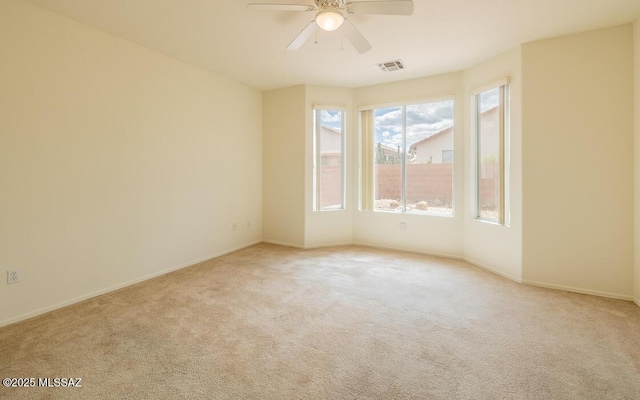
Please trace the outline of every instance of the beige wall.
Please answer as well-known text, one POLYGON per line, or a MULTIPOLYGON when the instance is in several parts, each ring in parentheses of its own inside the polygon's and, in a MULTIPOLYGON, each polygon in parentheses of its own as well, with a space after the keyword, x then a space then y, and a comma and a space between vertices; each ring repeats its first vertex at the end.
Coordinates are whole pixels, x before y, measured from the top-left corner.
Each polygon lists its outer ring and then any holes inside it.
POLYGON ((635 247, 634 296, 636 304, 640 305, 640 18, 634 23, 634 77, 635 87, 634 103, 635 107, 634 114, 635 125, 634 146, 635 156, 634 160, 635 164, 635 203, 634 207, 635 211, 635 247))
POLYGON ((273 243, 300 247, 304 247, 305 237, 305 147, 307 124, 305 101, 306 86, 297 86, 288 88, 269 91, 263 94, 263 154, 264 158, 263 169, 264 199, 263 207, 264 223, 264 240, 273 243))
POLYGON ((632 25, 618 27, 536 42, 523 45, 523 179, 524 185, 523 278, 527 282, 559 288, 630 299, 633 293, 633 106, 633 63, 632 25))
POLYGON ((23 2, 4 0, 0 4, 0 159, 0 264, 4 280, 6 269, 17 268, 22 271, 22 282, 11 285, 0 283, 0 325, 14 321, 262 240, 262 174, 261 93, 23 2), (231 223, 250 221, 250 229, 244 223, 233 233, 231 223))
POLYGON ((477 220, 475 201, 473 197, 476 173, 475 166, 469 163, 465 166, 465 205, 467 216, 464 221, 464 259, 517 281, 522 279, 522 218, 523 214, 522 197, 522 115, 521 111, 523 107, 522 92, 521 49, 518 47, 464 71, 465 94, 464 98, 465 110, 465 140, 464 155, 465 160, 473 160, 472 153, 474 149, 469 91, 480 88, 510 76, 510 126, 508 150, 505 167, 508 184, 505 189, 508 199, 509 225, 498 225, 477 220))
POLYGON ((354 239, 356 243, 402 249, 419 252, 444 255, 459 258, 463 256, 462 241, 465 207, 463 201, 463 165, 464 157, 460 156, 464 147, 465 128, 462 121, 463 110, 461 99, 465 97, 462 88, 462 73, 447 74, 355 89, 354 94, 355 106, 383 105, 396 102, 415 101, 422 101, 450 96, 456 96, 454 146, 457 152, 454 158, 454 177, 455 217, 443 217, 368 211, 354 211, 354 239), (398 227, 401 222, 406 223, 407 229, 403 231, 398 227))

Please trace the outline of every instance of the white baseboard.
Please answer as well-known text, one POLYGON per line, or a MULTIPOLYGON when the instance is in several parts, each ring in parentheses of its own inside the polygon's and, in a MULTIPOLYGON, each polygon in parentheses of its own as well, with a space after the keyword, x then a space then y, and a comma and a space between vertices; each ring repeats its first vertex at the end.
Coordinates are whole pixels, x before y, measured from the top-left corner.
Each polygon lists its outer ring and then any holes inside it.
POLYGON ((465 261, 473 265, 486 270, 490 272, 501 276, 513 281, 517 283, 523 283, 522 279, 518 277, 501 271, 492 267, 490 267, 473 259, 469 258, 464 258, 464 262, 465 261))
POLYGON ((631 301, 635 302, 640 307, 640 301, 630 296, 607 292, 579 288, 533 281, 524 280, 515 276, 502 272, 494 268, 487 266, 472 259, 465 258, 466 261, 474 265, 487 270, 491 272, 509 279, 515 282, 528 285, 550 289, 566 291, 576 293, 596 296, 621 300, 631 301))
POLYGON ((459 260, 464 260, 464 258, 460 256, 444 253, 440 253, 427 251, 423 251, 406 248, 374 244, 355 242, 350 244, 353 245, 372 248, 390 250, 395 251, 399 251, 416 254, 445 258, 459 260))
POLYGON ((305 244, 304 249, 317 249, 322 248, 337 247, 341 247, 354 245, 354 243, 350 242, 337 242, 335 243, 315 244, 310 245, 306 245, 305 244))
POLYGON ((533 281, 523 280, 522 283, 533 286, 551 289, 560 290, 582 294, 591 295, 602 297, 615 299, 629 301, 633 301, 640 306, 636 300, 631 296, 607 292, 593 290, 561 285, 553 284, 546 283, 533 281))
POLYGON ((403 252, 451 259, 460 260, 464 259, 460 256, 452 255, 450 254, 416 250, 407 248, 380 245, 357 242, 341 242, 307 245, 303 246, 289 243, 264 239, 262 242, 271 244, 308 250, 334 247, 357 246, 403 252))
POLYGON ((260 242, 267 243, 281 246, 290 247, 291 247, 299 249, 304 249, 304 246, 301 245, 278 241, 265 239, 260 242))
POLYGON ((103 289, 89 293, 45 307, 23 314, 0 321, 0 327, 6 326, 15 323, 58 309, 104 294, 117 290, 181 269, 228 254, 262 242, 262 240, 258 240, 208 256, 204 258, 166 269, 132 280, 103 289))

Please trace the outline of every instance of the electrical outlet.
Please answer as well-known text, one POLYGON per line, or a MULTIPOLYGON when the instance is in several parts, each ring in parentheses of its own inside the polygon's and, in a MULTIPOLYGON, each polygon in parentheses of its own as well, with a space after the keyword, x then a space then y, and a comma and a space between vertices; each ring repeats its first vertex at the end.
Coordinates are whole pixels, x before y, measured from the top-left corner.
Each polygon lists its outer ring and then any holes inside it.
POLYGON ((406 231, 407 229, 407 224, 404 222, 400 222, 399 225, 399 230, 402 231, 406 231))
POLYGON ((7 284, 9 284, 18 283, 20 280, 20 271, 18 270, 8 270, 7 273, 7 284))
POLYGON ((235 222, 233 223, 232 224, 232 229, 233 231, 237 231, 237 223, 235 222))

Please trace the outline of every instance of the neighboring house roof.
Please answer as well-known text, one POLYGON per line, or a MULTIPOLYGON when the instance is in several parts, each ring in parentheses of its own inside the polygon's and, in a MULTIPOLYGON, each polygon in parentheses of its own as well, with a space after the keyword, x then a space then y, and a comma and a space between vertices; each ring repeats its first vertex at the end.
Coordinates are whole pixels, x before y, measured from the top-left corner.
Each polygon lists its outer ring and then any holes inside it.
POLYGON ((341 134, 341 130, 338 128, 330 127, 325 125, 321 125, 321 129, 326 131, 329 133, 341 134))
MULTIPOLYGON (((420 145, 431 140, 436 137, 446 134, 452 131, 453 130, 453 126, 451 126, 435 133, 431 135, 412 144, 410 147, 415 147, 420 145)), ((495 111, 498 109, 498 105, 482 112, 481 116, 485 116, 490 113, 495 111)))
POLYGON ((415 147, 431 140, 436 137, 441 136, 452 131, 453 130, 453 126, 446 128, 433 134, 432 135, 420 140, 417 142, 413 143, 410 147, 415 147))
POLYGON ((490 112, 494 112, 498 110, 498 105, 497 105, 493 107, 488 109, 481 113, 482 116, 484 116, 490 113, 490 112))

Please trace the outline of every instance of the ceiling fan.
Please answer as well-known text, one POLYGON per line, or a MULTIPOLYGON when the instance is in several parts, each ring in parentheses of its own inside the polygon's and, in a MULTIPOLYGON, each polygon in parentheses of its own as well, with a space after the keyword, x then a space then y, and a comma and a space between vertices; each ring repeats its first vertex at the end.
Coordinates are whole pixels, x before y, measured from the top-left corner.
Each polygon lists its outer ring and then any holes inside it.
POLYGON ((379 15, 413 15, 413 0, 369 0, 349 2, 342 0, 314 0, 314 5, 267 3, 249 3, 247 7, 258 10, 287 11, 296 11, 315 12, 315 17, 291 42, 287 47, 288 50, 297 50, 314 34, 316 26, 326 31, 334 31, 342 26, 343 34, 359 53, 364 53, 371 49, 371 45, 347 18, 344 14, 379 15))

